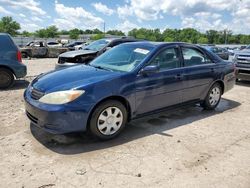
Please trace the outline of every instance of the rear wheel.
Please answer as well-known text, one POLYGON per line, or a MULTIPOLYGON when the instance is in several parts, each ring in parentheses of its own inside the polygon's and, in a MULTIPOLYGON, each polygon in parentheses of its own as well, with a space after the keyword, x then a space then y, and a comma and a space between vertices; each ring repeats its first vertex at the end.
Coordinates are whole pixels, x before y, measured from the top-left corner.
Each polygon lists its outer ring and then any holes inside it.
POLYGON ((113 100, 109 100, 104 102, 97 106, 92 115, 90 121, 90 125, 89 129, 92 135, 93 135, 100 139, 105 140, 111 139, 117 136, 122 130, 124 128, 127 121, 127 111, 123 104, 118 101, 113 100))
POLYGON ((222 93, 222 89, 219 83, 215 83, 210 89, 205 99, 201 104, 201 105, 204 109, 211 110, 215 109, 218 105, 220 101, 222 93))
POLYGON ((0 89, 5 89, 11 87, 14 82, 14 77, 13 73, 9 70, 4 68, 0 68, 0 89))

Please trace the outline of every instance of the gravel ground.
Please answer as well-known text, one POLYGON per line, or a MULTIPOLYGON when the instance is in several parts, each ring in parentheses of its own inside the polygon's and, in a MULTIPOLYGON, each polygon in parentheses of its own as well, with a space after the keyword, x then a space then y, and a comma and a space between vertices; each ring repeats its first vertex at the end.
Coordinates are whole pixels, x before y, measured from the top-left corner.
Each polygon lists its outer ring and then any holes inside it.
POLYGON ((24 90, 33 76, 53 69, 56 59, 23 60, 28 66, 28 78, 18 81, 12 89, 7 91, 0 91, 0 120, 1 124, 0 135, 0 187, 29 187, 33 188, 62 187, 183 187, 211 187, 250 188, 250 102, 249 98, 250 88, 250 83, 240 83, 232 90, 224 95, 220 104, 215 111, 203 111, 200 107, 194 106, 172 112, 166 112, 134 121, 128 124, 124 132, 116 139, 104 142, 100 142, 83 134, 73 134, 57 136, 49 134, 32 126, 24 114, 23 95, 24 90))

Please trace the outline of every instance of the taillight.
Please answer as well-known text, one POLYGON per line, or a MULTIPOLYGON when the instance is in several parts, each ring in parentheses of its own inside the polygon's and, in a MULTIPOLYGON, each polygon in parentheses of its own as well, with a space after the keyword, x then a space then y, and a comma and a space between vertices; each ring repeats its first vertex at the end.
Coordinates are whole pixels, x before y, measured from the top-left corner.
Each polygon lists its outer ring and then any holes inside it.
POLYGON ((22 63, 22 55, 20 51, 18 49, 17 54, 17 61, 21 63, 22 63))

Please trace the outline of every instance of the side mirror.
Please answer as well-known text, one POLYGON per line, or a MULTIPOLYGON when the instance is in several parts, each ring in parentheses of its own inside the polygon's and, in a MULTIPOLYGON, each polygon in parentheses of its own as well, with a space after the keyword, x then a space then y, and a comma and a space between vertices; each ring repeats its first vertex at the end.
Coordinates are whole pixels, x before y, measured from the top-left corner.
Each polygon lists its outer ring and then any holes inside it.
POLYGON ((155 73, 159 71, 159 66, 154 65, 150 65, 145 67, 140 71, 141 74, 146 75, 155 73))

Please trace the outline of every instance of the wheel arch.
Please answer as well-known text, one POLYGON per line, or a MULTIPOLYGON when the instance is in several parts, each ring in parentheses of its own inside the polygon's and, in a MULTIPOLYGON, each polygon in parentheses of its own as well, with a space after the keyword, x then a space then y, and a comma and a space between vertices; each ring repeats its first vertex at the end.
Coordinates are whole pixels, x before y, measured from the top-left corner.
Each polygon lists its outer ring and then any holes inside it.
POLYGON ((87 129, 89 129, 90 119, 95 109, 102 103, 108 100, 115 100, 121 102, 125 107, 127 111, 128 115, 128 121, 130 121, 131 117, 131 107, 129 102, 125 97, 114 95, 115 96, 111 96, 104 98, 101 100, 96 104, 95 105, 91 110, 88 117, 87 124, 87 129))
POLYGON ((14 76, 16 79, 16 75, 14 71, 12 71, 14 70, 9 67, 4 65, 0 65, 0 68, 3 68, 9 70, 14 76))
POLYGON ((222 92, 222 94, 224 94, 225 86, 224 82, 221 80, 216 80, 211 86, 215 84, 216 83, 217 83, 221 86, 222 92))

